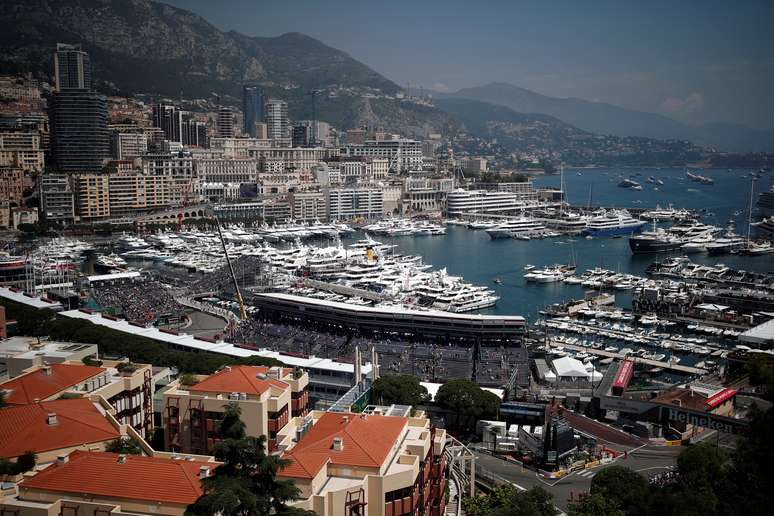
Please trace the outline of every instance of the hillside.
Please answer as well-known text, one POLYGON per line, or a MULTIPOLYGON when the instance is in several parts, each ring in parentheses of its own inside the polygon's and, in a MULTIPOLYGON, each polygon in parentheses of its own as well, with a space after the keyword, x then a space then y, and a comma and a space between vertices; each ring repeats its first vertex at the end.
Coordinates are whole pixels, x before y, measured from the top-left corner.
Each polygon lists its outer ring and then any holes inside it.
POLYGON ((702 149, 688 142, 679 140, 660 140, 638 137, 603 136, 580 129, 549 115, 519 113, 504 106, 460 98, 438 99, 437 106, 457 118, 463 125, 463 130, 471 136, 465 143, 462 150, 480 152, 482 143, 491 149, 494 142, 502 157, 512 153, 540 156, 557 155, 563 161, 574 165, 609 164, 631 165, 678 164, 699 160, 702 155, 702 149))
POLYGON ((546 96, 508 83, 491 83, 483 86, 463 89, 446 97, 464 98, 502 105, 518 112, 550 115, 586 131, 606 135, 688 140, 734 152, 771 151, 774 147, 774 133, 754 130, 744 126, 728 124, 709 124, 693 127, 661 115, 633 110, 602 102, 592 102, 577 98, 561 98, 546 96))
POLYGON ((320 118, 346 129, 352 121, 381 111, 359 112, 364 107, 363 94, 381 97, 391 106, 370 120, 375 126, 396 131, 403 122, 435 131, 454 124, 445 114, 387 98, 400 89, 396 84, 344 53, 303 34, 291 33, 272 38, 251 37, 235 32, 223 32, 194 13, 150 0, 4 0, 0 5, 0 70, 5 73, 30 71, 39 77, 48 79, 53 71, 52 56, 57 42, 80 42, 91 56, 95 87, 103 91, 121 94, 144 93, 170 97, 207 98, 215 91, 224 97, 224 102, 239 105, 242 85, 247 82, 261 84, 269 95, 285 99, 291 103, 291 117, 304 118, 311 116, 310 90, 324 90, 320 98, 320 118))

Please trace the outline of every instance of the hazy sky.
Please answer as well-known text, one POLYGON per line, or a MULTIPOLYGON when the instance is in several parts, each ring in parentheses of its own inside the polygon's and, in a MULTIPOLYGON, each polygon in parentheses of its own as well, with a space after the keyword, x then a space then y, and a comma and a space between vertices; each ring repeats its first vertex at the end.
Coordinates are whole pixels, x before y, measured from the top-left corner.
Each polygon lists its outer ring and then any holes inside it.
POLYGON ((495 81, 508 82, 551 96, 575 97, 608 102, 639 110, 658 112, 692 123, 723 121, 743 123, 758 128, 774 128, 774 1, 733 0, 612 1, 418 0, 168 0, 171 4, 195 11, 220 28, 257 36, 273 36, 292 31, 305 33, 346 52, 397 83, 449 91, 495 81))

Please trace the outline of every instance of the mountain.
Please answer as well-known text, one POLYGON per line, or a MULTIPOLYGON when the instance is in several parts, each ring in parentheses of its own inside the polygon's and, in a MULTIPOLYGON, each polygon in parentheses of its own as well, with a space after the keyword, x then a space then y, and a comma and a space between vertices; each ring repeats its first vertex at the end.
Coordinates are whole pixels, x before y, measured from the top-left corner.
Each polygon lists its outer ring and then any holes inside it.
POLYGON ((461 98, 446 98, 435 101, 437 106, 452 115, 462 123, 465 134, 454 139, 460 150, 474 154, 498 155, 507 162, 513 154, 559 157, 563 162, 577 165, 679 165, 700 160, 703 155, 703 148, 682 140, 660 140, 642 137, 600 135, 581 129, 549 115, 520 113, 501 105, 461 98))
POLYGON ((382 99, 376 104, 385 104, 400 89, 396 84, 341 51, 303 34, 291 33, 272 38, 250 37, 233 31, 223 32, 192 12, 149 0, 2 0, 0 8, 0 69, 6 72, 32 72, 43 78, 51 77, 53 52, 58 42, 81 43, 90 56, 95 87, 103 91, 122 94, 143 93, 170 97, 209 98, 214 91, 224 97, 224 102, 239 105, 241 101, 241 86, 246 83, 262 84, 267 94, 288 100, 293 118, 311 117, 310 90, 323 90, 318 97, 320 118, 345 128, 350 121, 368 117, 376 126, 395 131, 398 123, 419 117, 427 120, 412 126, 435 130, 454 123, 442 112, 426 112, 418 106, 393 99, 391 110, 367 109, 369 102, 363 102, 364 96, 382 99))
POLYGON ((508 83, 491 83, 483 86, 463 89, 444 97, 464 98, 502 105, 521 113, 537 113, 550 115, 584 130, 600 134, 620 136, 634 136, 663 139, 683 139, 733 152, 769 151, 774 150, 774 132, 754 130, 740 125, 714 124, 692 127, 662 115, 632 110, 606 103, 589 101, 577 98, 561 98, 546 96, 508 83))

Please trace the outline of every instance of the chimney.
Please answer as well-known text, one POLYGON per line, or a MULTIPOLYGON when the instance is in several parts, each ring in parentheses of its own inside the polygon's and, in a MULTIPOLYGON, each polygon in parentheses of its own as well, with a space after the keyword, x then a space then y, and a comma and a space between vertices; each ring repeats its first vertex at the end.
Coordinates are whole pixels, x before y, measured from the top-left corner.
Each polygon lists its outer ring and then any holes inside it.
POLYGON ((124 454, 119 454, 118 456, 117 463, 120 464, 124 464, 126 461, 126 455, 124 454))
POLYGON ((375 346, 371 346, 371 366, 372 364, 371 376, 372 382, 379 378, 378 355, 377 351, 375 346))
POLYGON ((204 479, 202 478, 207 478, 209 475, 210 468, 207 466, 201 466, 199 469, 199 478, 204 479))
POLYGON ((279 380, 281 378, 281 374, 282 368, 277 366, 274 366, 269 368, 267 375, 268 377, 279 380))
POLYGON ((47 365, 46 365, 40 368, 41 373, 46 376, 50 376, 52 374, 52 370, 51 366, 47 365))
POLYGON ((344 423, 348 423, 349 421, 349 416, 345 415, 342 418, 342 422, 344 423))
POLYGON ((61 465, 65 464, 69 462, 69 455, 64 454, 62 455, 58 455, 57 458, 57 464, 61 465))
POLYGON ((342 437, 334 437, 332 445, 332 449, 335 451, 342 451, 344 446, 342 437))
POLYGON ((358 346, 356 346, 355 349, 354 375, 354 384, 357 385, 361 382, 361 360, 360 351, 358 346))
POLYGON ((54 426, 58 425, 58 421, 56 413, 51 412, 47 414, 47 424, 50 426, 54 426))

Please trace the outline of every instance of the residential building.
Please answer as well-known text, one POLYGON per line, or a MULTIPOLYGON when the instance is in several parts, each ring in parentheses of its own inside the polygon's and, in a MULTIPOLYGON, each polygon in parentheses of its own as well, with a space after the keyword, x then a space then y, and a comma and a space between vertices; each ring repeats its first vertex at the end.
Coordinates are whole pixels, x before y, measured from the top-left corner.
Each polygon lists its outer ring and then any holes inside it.
POLYGON ((222 418, 226 404, 233 403, 241 407, 241 418, 245 426, 246 435, 255 437, 266 436, 268 452, 277 449, 277 434, 292 417, 306 415, 309 395, 307 388, 309 377, 305 371, 287 368, 239 365, 241 366, 227 366, 212 375, 198 377, 195 385, 181 385, 179 380, 172 383, 164 393, 164 409, 163 416, 165 429, 166 449, 183 453, 210 454, 218 441, 217 422, 222 418))
POLYGON ((41 215, 46 221, 71 222, 75 219, 75 197, 71 187, 67 174, 45 173, 41 176, 39 184, 41 203, 41 215))
POLYGON ((0 166, 0 200, 12 202, 20 205, 23 197, 23 185, 24 171, 20 168, 5 166, 0 166))
POLYGON ((75 450, 94 451, 104 450, 106 444, 122 435, 120 425, 110 416, 102 413, 104 409, 87 398, 75 398, 36 402, 4 408, 0 420, 0 434, 3 438, 0 442, 0 458, 14 459, 30 451, 36 455, 36 464, 41 465, 56 461, 58 456, 66 455, 75 450))
POLYGON ((255 183, 257 180, 258 164, 257 160, 250 158, 232 158, 230 159, 198 159, 194 161, 194 172, 199 181, 209 183, 255 183))
POLYGON ((0 133, 0 167, 14 167, 19 168, 24 171, 42 171, 44 167, 44 151, 41 145, 41 137, 39 132, 15 131, 5 131, 0 133))
POLYGON ((273 140, 290 137, 288 114, 288 106, 286 102, 278 99, 269 99, 265 105, 265 121, 267 125, 267 135, 270 140, 273 140))
POLYGON ((259 150, 255 153, 259 160, 259 172, 270 172, 283 171, 289 169, 310 174, 315 167, 321 165, 325 159, 336 155, 335 150, 318 147, 309 148, 289 147, 271 147, 259 150))
POLYGON ((264 119, 264 95, 261 87, 254 85, 245 85, 243 88, 243 133, 253 138, 262 138, 257 133, 257 123, 261 123, 264 119))
POLYGON ((408 172, 415 170, 422 170, 423 164, 422 143, 416 140, 404 139, 392 139, 390 140, 368 140, 361 144, 347 144, 341 148, 341 155, 347 157, 358 157, 385 158, 389 160, 391 172, 396 173, 408 172))
POLYGON ((345 137, 345 143, 348 145, 361 145, 365 144, 367 136, 367 131, 363 129, 351 129, 347 131, 345 137))
POLYGON ((0 228, 6 228, 10 227, 11 223, 10 214, 10 205, 9 201, 5 200, 0 200, 0 228))
POLYGON ((507 192, 517 194, 521 200, 530 201, 538 201, 539 191, 534 188, 532 181, 524 181, 522 182, 506 182, 484 183, 479 182, 474 185, 476 189, 491 191, 507 192))
POLYGON ((95 514, 184 516, 188 506, 196 501, 203 494, 201 479, 209 477, 218 465, 211 457, 182 458, 152 457, 101 452, 74 451, 68 455, 63 455, 53 464, 18 484, 17 491, 0 499, 0 513, 37 516, 95 514))
POLYGON ((36 338, 17 336, 0 340, 0 367, 4 368, 9 378, 13 378, 22 374, 28 369, 54 363, 67 362, 79 362, 88 357, 96 357, 98 349, 96 344, 85 344, 69 342, 61 342, 46 340, 40 341, 36 338))
POLYGON ((487 159, 480 157, 474 157, 461 160, 461 165, 465 173, 468 174, 478 175, 487 171, 488 170, 487 163, 487 159))
POLYGON ((298 124, 293 126, 292 131, 292 147, 307 147, 311 144, 313 137, 312 133, 312 129, 310 126, 302 124, 298 124))
POLYGON ((188 118, 182 122, 181 131, 181 143, 187 147, 197 147, 205 149, 209 147, 209 137, 207 123, 188 118))
POLYGON ((218 183, 220 182, 211 183, 196 181, 194 185, 194 192, 200 200, 206 202, 228 200, 235 200, 240 198, 240 183, 218 183))
POLYGON ((148 152, 148 136, 144 132, 138 131, 133 132, 113 132, 111 135, 111 153, 113 158, 119 160, 130 160, 138 158, 142 156, 148 152))
POLYGON ((108 128, 107 102, 105 96, 86 90, 61 90, 53 93, 50 102, 51 146, 51 156, 60 172, 100 172, 110 155, 110 134, 108 128))
POLYGON ((279 479, 292 480, 300 491, 300 499, 291 505, 295 507, 313 511, 320 516, 348 516, 354 514, 367 514, 371 516, 389 516, 415 514, 443 516, 445 512, 447 464, 443 454, 446 439, 445 430, 435 428, 422 413, 417 417, 407 417, 408 407, 402 407, 404 416, 380 415, 381 412, 401 412, 395 407, 378 407, 367 413, 312 412, 306 417, 294 418, 278 435, 278 445, 284 459, 291 463, 277 474, 279 479))
POLYGON ((382 217, 384 212, 384 194, 381 188, 324 188, 327 201, 327 220, 334 220, 373 219, 382 217))
POLYGON ((264 122, 255 122, 254 127, 254 138, 261 140, 268 140, 268 125, 264 122))
POLYGON ((104 218, 110 216, 110 199, 109 174, 81 174, 72 176, 73 188, 75 192, 76 212, 80 217, 85 219, 104 218))
POLYGON ((164 135, 164 139, 177 142, 182 143, 181 130, 183 122, 183 112, 175 106, 161 103, 153 104, 152 115, 153 126, 162 129, 164 135))
POLYGON ((84 51, 79 44, 68 44, 58 43, 54 59, 54 65, 55 85, 56 91, 73 90, 91 90, 91 71, 89 55, 84 51))
POLYGON ((214 153, 222 153, 222 158, 240 159, 253 158, 257 158, 262 151, 271 148, 271 141, 267 139, 249 138, 212 138, 209 143, 210 150, 214 153))
POLYGON ((220 106, 218 110, 217 123, 217 136, 220 138, 235 138, 234 123, 234 114, 232 108, 227 106, 220 106))
POLYGON ((146 364, 133 364, 115 361, 103 361, 101 366, 90 366, 73 363, 58 363, 31 368, 21 375, 0 384, 0 390, 6 391, 5 404, 16 406, 74 396, 102 397, 114 410, 114 416, 118 423, 132 426, 143 438, 149 437, 152 426, 153 404, 153 390, 151 382, 151 366, 146 364))
POLYGON ((389 172, 389 160, 386 158, 367 158, 363 157, 357 158, 340 157, 328 158, 325 163, 329 170, 329 181, 332 176, 338 178, 338 182, 342 184, 367 183, 386 180, 389 172))
POLYGON ((324 193, 320 191, 298 192, 295 191, 288 194, 288 200, 290 208, 290 217, 296 221, 311 222, 318 220, 324 220, 326 217, 326 203, 324 193))

